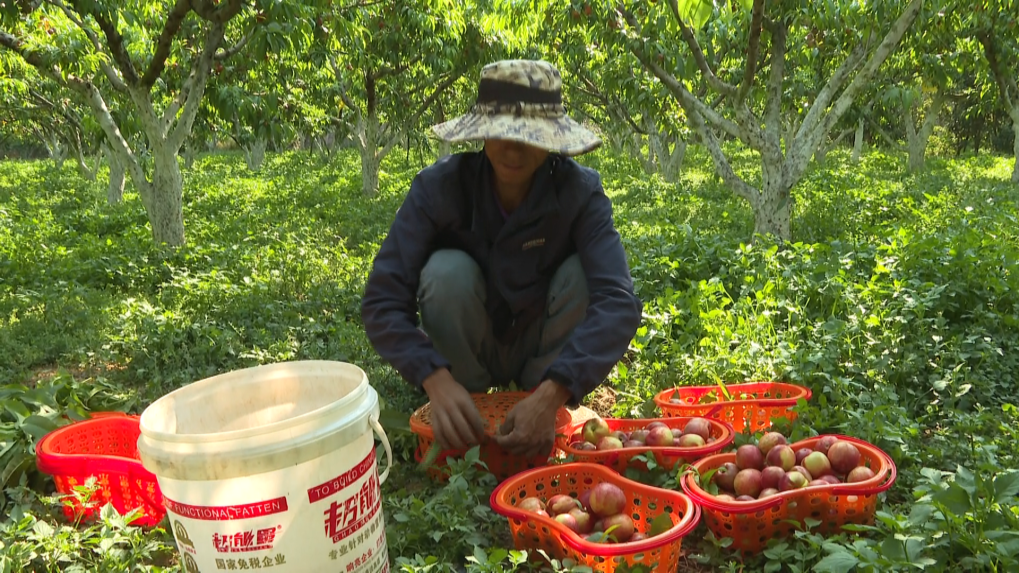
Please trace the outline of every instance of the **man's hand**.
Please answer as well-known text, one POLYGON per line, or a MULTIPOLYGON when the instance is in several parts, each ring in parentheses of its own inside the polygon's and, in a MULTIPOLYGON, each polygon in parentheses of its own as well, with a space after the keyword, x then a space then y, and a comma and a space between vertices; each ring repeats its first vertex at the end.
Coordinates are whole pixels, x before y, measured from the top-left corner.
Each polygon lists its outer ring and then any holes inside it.
POLYGON ((546 380, 529 396, 520 401, 509 413, 495 438, 498 444, 511 454, 532 457, 549 454, 554 446, 556 413, 570 398, 569 389, 551 380, 546 380))
POLYGON ((468 391, 454 379, 448 369, 443 368, 436 371, 426 378, 422 385, 430 400, 430 417, 435 439, 443 449, 465 450, 486 440, 484 423, 468 391))

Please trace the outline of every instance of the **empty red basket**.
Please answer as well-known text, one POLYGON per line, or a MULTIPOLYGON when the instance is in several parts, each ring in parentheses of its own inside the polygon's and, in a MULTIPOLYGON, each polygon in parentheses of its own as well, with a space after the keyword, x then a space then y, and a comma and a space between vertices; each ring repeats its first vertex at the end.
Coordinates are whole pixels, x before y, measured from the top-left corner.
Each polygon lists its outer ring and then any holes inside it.
POLYGON ((93 520, 108 501, 122 515, 140 507, 141 515, 131 525, 154 526, 161 522, 165 515, 162 496, 155 476, 143 467, 138 455, 137 442, 140 434, 139 417, 132 415, 103 413, 95 415, 91 419, 73 423, 54 430, 43 437, 37 445, 37 465, 39 470, 53 477, 58 493, 71 495, 75 487, 84 486, 90 477, 95 477, 97 488, 85 505, 73 497, 67 498, 71 505, 63 508, 67 520, 93 520))
POLYGON ((701 399, 719 390, 718 386, 695 386, 670 388, 655 395, 654 400, 664 417, 690 417, 699 416, 729 422, 736 432, 752 434, 770 427, 774 419, 783 417, 791 421, 796 419, 797 415, 792 409, 800 399, 810 400, 812 393, 809 388, 789 383, 773 382, 753 382, 747 383, 726 384, 728 393, 738 397, 745 394, 745 398, 717 401, 713 400, 701 403, 701 399))

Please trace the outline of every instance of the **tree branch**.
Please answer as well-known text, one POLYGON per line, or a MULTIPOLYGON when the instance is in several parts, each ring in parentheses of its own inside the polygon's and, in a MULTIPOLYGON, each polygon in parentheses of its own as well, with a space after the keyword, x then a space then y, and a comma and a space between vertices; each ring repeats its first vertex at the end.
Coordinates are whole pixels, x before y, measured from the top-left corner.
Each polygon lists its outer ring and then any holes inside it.
POLYGON ((708 83, 717 91, 726 95, 737 95, 737 88, 725 82, 716 76, 710 67, 692 29, 688 26, 682 18, 679 12, 677 0, 669 0, 669 5, 680 26, 683 37, 693 53, 695 60, 708 83))
POLYGON ((866 120, 884 141, 892 148, 901 150, 903 146, 888 134, 880 124, 867 115, 866 120))
POLYGON ((117 65, 128 88, 138 86, 139 80, 136 70, 124 44, 123 37, 119 32, 114 24, 107 19, 99 10, 91 9, 96 6, 82 6, 82 0, 69 0, 77 13, 90 15, 94 19, 106 38, 106 43, 113 60, 117 65))
POLYGON ((744 77, 739 87, 736 97, 737 101, 743 101, 746 97, 753 85, 757 69, 757 64, 764 8, 764 0, 754 0, 751 23, 750 34, 746 58, 746 67, 744 73, 744 77))
POLYGON ((60 84, 77 89, 78 89, 89 83, 82 79, 70 74, 67 75, 66 79, 59 74, 57 66, 48 66, 39 53, 26 50, 20 39, 1 29, 0 30, 0 46, 3 46, 18 54, 23 60, 37 69, 41 73, 60 84))
POLYGON ((987 30, 983 30, 978 34, 978 38, 984 49, 984 53, 1000 91, 1002 99, 1006 106, 1010 109, 1014 106, 1009 89, 1015 90, 1017 99, 1019 96, 1019 87, 1017 87, 1015 78, 1005 73, 998 56, 997 47, 992 36, 992 31, 987 30))
POLYGON ((235 44, 216 53, 213 59, 220 60, 225 60, 235 55, 244 48, 253 36, 256 28, 253 28, 235 44))
POLYGON ((224 24, 239 13, 244 4, 243 0, 224 0, 216 4, 216 0, 191 0, 192 9, 202 18, 212 23, 224 24))
MULTIPOLYGON (((57 6, 65 15, 69 19, 83 32, 90 41, 97 53, 101 54, 107 58, 112 59, 109 53, 99 39, 97 34, 90 27, 85 25, 81 18, 62 1, 58 0, 50 0, 50 4, 57 6)), ((114 88, 123 93, 127 93, 128 89, 122 78, 106 59, 103 59, 100 64, 102 70, 114 88)))
POLYGON ((415 125, 423 114, 432 106, 439 96, 455 83, 459 78, 463 76, 463 70, 458 70, 448 76, 445 80, 441 82, 418 108, 408 121, 408 125, 415 125))
POLYGON ((181 117, 169 138, 168 145, 175 153, 180 149, 189 134, 203 97, 212 63, 213 58, 224 36, 225 24, 216 22, 212 24, 207 34, 202 54, 192 69, 191 75, 188 80, 191 84, 181 117))
POLYGON ((756 118, 747 105, 745 100, 735 104, 734 112, 737 123, 744 133, 739 135, 752 148, 759 151, 763 151, 768 144, 766 134, 761 128, 756 118))
POLYGON ((620 110, 626 109, 616 97, 613 97, 611 101, 601 91, 590 79, 579 70, 574 70, 574 77, 579 77, 587 89, 576 86, 572 88, 597 100, 601 103, 601 107, 607 115, 616 119, 624 121, 637 133, 645 135, 646 131, 636 124, 628 113, 624 113, 620 110))
POLYGON ((384 67, 379 69, 372 74, 372 78, 376 80, 391 76, 396 75, 405 71, 415 64, 422 60, 423 56, 419 55, 410 61, 393 67, 384 67))
POLYGON ((932 134, 935 126, 940 116, 941 109, 948 98, 943 92, 938 91, 935 95, 921 125, 920 136, 925 142, 932 134))
POLYGON ((350 109, 360 115, 360 110, 350 98, 345 88, 345 81, 343 77, 335 55, 330 55, 329 60, 335 80, 340 92, 341 101, 350 109))
POLYGON ((892 53, 907 30, 916 18, 924 0, 911 0, 898 19, 894 22, 886 35, 876 49, 870 59, 836 101, 832 109, 825 118, 820 131, 816 131, 810 145, 816 146, 816 142, 830 131, 849 107, 858 93, 862 91, 888 56, 892 53))
POLYGON ((785 22, 778 22, 771 25, 772 43, 770 69, 766 98, 764 120, 765 137, 772 152, 781 155, 781 112, 783 91, 782 86, 784 80, 787 37, 787 27, 785 22))
POLYGON ((725 156, 717 139, 712 131, 705 123, 700 114, 695 112, 688 115, 690 121, 695 131, 699 134, 702 141, 711 156, 717 172, 725 183, 735 195, 744 199, 750 203, 755 210, 760 200, 760 193, 740 178, 734 171, 728 160, 725 156))
POLYGON ((145 73, 139 83, 145 89, 150 89, 164 70, 165 62, 171 51, 173 41, 180 29, 181 24, 192 8, 190 0, 177 0, 169 14, 162 30, 156 42, 155 50, 145 73))
POLYGON ((850 54, 835 71, 827 83, 822 89, 811 106, 796 135, 796 139, 800 140, 813 129, 827 110, 832 99, 845 82, 851 73, 856 70, 863 61, 866 54, 866 44, 862 42, 854 47, 850 54))
MULTIPOLYGON (((726 118, 697 98, 686 89, 684 85, 668 72, 656 64, 645 54, 631 46, 630 50, 646 69, 652 72, 678 100, 688 115, 698 113, 703 115, 702 119, 706 119, 734 137, 741 138, 740 128, 736 123, 726 118)), ((622 7, 616 8, 639 34, 641 32, 639 23, 631 12, 622 7)))

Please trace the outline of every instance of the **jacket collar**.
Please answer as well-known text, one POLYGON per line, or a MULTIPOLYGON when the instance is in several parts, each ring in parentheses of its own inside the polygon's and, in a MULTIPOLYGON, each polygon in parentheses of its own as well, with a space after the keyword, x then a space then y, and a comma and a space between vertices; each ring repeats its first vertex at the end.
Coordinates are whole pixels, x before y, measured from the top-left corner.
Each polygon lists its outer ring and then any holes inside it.
MULTIPOLYGON (((558 155, 550 154, 544 163, 539 167, 534 176, 529 194, 523 203, 512 213, 506 221, 506 225, 511 225, 515 227, 526 224, 536 219, 558 211, 560 206, 555 181, 553 174, 561 159, 558 155)), ((494 174, 490 162, 482 149, 479 153, 480 157, 479 174, 479 189, 482 194, 480 204, 491 204, 492 210, 484 209, 487 215, 494 213, 496 217, 501 217, 494 193, 494 174)))

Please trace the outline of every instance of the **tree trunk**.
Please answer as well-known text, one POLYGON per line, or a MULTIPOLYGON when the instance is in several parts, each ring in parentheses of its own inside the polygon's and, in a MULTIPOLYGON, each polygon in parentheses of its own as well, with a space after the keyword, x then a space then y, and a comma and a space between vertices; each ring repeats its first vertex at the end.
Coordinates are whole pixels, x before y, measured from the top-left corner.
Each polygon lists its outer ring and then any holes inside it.
POLYGON ((771 235, 783 240, 791 240, 791 214, 792 202, 787 191, 784 197, 779 193, 773 191, 770 193, 766 190, 754 211, 755 221, 754 234, 771 235))
POLYGON ((864 144, 864 129, 865 121, 862 115, 858 120, 855 132, 855 138, 853 150, 851 158, 851 163, 855 165, 859 163, 861 157, 864 144))
POLYGON ((927 112, 919 131, 916 128, 920 106, 918 98, 914 98, 913 103, 904 115, 908 152, 908 168, 910 173, 918 173, 924 169, 926 149, 945 99, 943 95, 939 93, 934 98, 927 112))
POLYGON ((245 160, 247 166, 251 171, 258 172, 261 168, 264 162, 267 145, 266 138, 257 135, 254 140, 244 147, 245 160))
POLYGON ((141 194, 143 203, 152 227, 153 238, 157 244, 166 244, 173 247, 183 245, 185 241, 182 206, 182 176, 175 150, 168 146, 161 145, 153 149, 153 162, 152 181, 142 184, 147 188, 141 194))
POLYGON ((826 144, 821 144, 817 149, 814 154, 814 160, 818 165, 822 165, 825 163, 827 155, 830 150, 833 146, 826 144))
POLYGON ((439 140, 438 145, 437 157, 440 159, 447 156, 451 154, 451 145, 448 141, 439 140))
POLYGON ((680 174, 687 147, 687 142, 681 138, 673 135, 660 135, 654 139, 656 144, 655 150, 655 154, 658 159, 658 166, 661 174, 666 181, 671 182, 677 182, 680 174))
POLYGON ((359 120, 357 128, 357 136, 361 161, 362 183, 362 190, 365 195, 370 197, 377 194, 379 186, 379 175, 382 158, 389 149, 380 149, 380 137, 381 126, 377 117, 370 116, 359 120))
POLYGON ((80 146, 75 147, 75 156, 79 172, 87 181, 95 181, 97 176, 101 155, 97 155, 95 159, 95 167, 88 167, 87 160, 80 146))
POLYGON ((1011 181, 1014 183, 1019 183, 1019 102, 1012 109, 1010 115, 1012 122, 1014 137, 1013 150, 1015 161, 1011 181))
POLYGON ((911 173, 918 173, 923 170, 925 163, 925 150, 926 146, 924 141, 919 137, 914 128, 907 128, 908 150, 908 171, 911 173))
POLYGON ((125 185, 125 167, 121 159, 113 152, 108 147, 104 146, 103 151, 107 158, 109 163, 109 180, 107 194, 107 200, 109 205, 116 205, 122 202, 125 185))
POLYGON ((56 134, 53 134, 42 137, 48 152, 50 158, 54 160, 58 169, 62 169, 64 161, 66 160, 67 154, 67 148, 56 134))
MULTIPOLYGON (((775 156, 770 152, 761 153, 762 165, 762 189, 758 196, 752 198, 751 203, 754 213, 755 222, 754 233, 764 235, 772 235, 784 241, 791 239, 791 218, 793 203, 790 191, 792 187, 787 181, 783 171, 781 157, 775 156)), ((804 148, 798 148, 794 146, 790 153, 810 153, 804 148)))
MULTIPOLYGON (((647 152, 641 155, 641 159, 644 164, 644 172, 650 175, 657 173, 661 157, 661 134, 655 132, 654 125, 651 125, 647 133, 647 152)), ((638 133, 635 141, 640 141, 641 137, 638 133)))
POLYGON ((185 169, 190 171, 192 168, 197 155, 197 151, 195 143, 193 139, 189 138, 184 146, 183 155, 185 163, 185 169))

